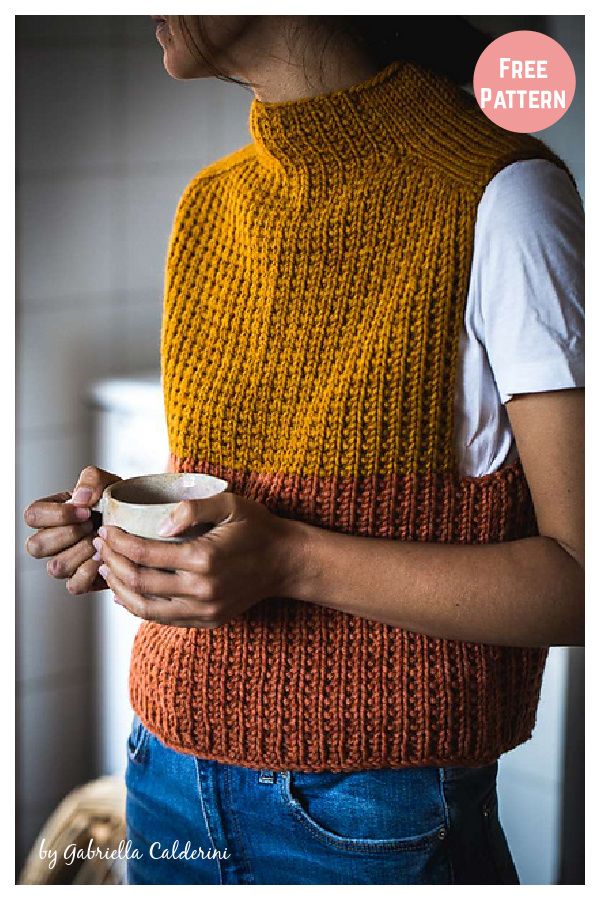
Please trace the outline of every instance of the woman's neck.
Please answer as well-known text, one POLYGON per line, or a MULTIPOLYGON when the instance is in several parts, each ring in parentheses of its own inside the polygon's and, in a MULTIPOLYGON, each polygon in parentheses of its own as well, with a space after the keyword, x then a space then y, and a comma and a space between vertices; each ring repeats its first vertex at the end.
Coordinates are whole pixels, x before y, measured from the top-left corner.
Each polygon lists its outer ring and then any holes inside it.
POLYGON ((366 80, 377 72, 377 67, 357 43, 340 35, 329 37, 322 31, 316 31, 308 16, 258 16, 255 28, 249 33, 243 47, 237 47, 239 62, 234 73, 252 83, 256 99, 266 102, 278 102, 311 97, 347 88, 366 80))
POLYGON ((377 67, 359 54, 348 54, 332 56, 324 54, 322 67, 319 62, 319 56, 310 52, 310 60, 266 60, 264 65, 251 80, 258 85, 254 89, 255 98, 265 102, 278 102, 306 98, 345 89, 365 80, 377 72, 377 67))

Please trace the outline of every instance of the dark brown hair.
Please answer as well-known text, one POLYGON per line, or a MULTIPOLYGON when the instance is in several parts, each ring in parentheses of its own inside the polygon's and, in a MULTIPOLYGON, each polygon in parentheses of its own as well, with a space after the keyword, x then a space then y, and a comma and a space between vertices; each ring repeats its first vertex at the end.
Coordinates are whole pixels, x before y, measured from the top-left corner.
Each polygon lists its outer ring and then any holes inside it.
MULTIPOLYGON (((325 29, 327 41, 333 38, 349 38, 361 46, 380 70, 397 59, 414 62, 461 85, 471 83, 476 61, 493 37, 481 31, 461 16, 440 16, 436 15, 414 16, 377 16, 312 16, 315 27, 325 29)), ((189 49, 217 78, 249 87, 250 83, 228 75, 220 70, 210 58, 211 43, 206 33, 202 16, 187 17, 179 16, 180 29, 189 49)))

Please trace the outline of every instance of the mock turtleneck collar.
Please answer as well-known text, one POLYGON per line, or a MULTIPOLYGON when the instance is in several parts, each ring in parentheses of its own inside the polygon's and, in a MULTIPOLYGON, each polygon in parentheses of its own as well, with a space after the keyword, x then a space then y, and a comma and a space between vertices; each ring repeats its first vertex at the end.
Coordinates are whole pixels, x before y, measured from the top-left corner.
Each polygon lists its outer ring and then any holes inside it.
POLYGON ((290 175, 313 168, 323 172, 332 167, 352 169, 357 165, 405 152, 414 130, 410 109, 416 103, 415 91, 428 75, 412 63, 394 61, 365 80, 345 88, 311 97, 277 102, 262 101, 254 98, 250 106, 249 127, 259 160, 267 169, 290 175))

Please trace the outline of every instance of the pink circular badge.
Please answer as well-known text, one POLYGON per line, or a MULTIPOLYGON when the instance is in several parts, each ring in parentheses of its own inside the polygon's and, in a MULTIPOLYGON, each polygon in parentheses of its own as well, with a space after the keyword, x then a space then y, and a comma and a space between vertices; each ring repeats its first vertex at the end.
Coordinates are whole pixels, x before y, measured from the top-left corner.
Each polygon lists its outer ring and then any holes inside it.
POLYGON ((496 39, 483 51, 476 64, 473 81, 474 91, 478 104, 491 121, 509 131, 533 133, 547 128, 554 124, 563 116, 573 100, 576 81, 575 71, 569 55, 557 41, 539 32, 522 30, 508 33, 496 39))

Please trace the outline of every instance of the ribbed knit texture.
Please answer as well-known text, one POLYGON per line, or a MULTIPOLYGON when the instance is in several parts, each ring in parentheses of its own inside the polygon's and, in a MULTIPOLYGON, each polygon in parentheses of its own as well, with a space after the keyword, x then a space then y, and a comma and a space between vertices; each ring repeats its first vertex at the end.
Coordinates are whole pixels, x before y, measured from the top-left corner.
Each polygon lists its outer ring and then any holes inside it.
MULTIPOLYGON (((490 178, 511 161, 540 156, 567 168, 539 139, 502 130, 488 121, 470 95, 415 65, 396 62, 357 86, 312 98, 279 103, 251 102, 249 125, 253 142, 202 170, 187 187, 178 207, 168 251, 162 342, 163 379, 173 470, 204 472, 228 478, 236 492, 264 504, 275 513, 348 534, 400 541, 429 541, 482 544, 537 534, 534 510, 520 460, 482 478, 459 478, 454 452, 454 401, 459 337, 468 285, 477 205, 490 178)), ((135 639, 130 672, 131 703, 146 725, 169 746, 203 757, 246 766, 314 771, 433 765, 484 765, 528 738, 533 728, 547 649, 506 647, 439 639, 301 601, 271 597, 217 629, 184 629, 143 622, 135 639)))

